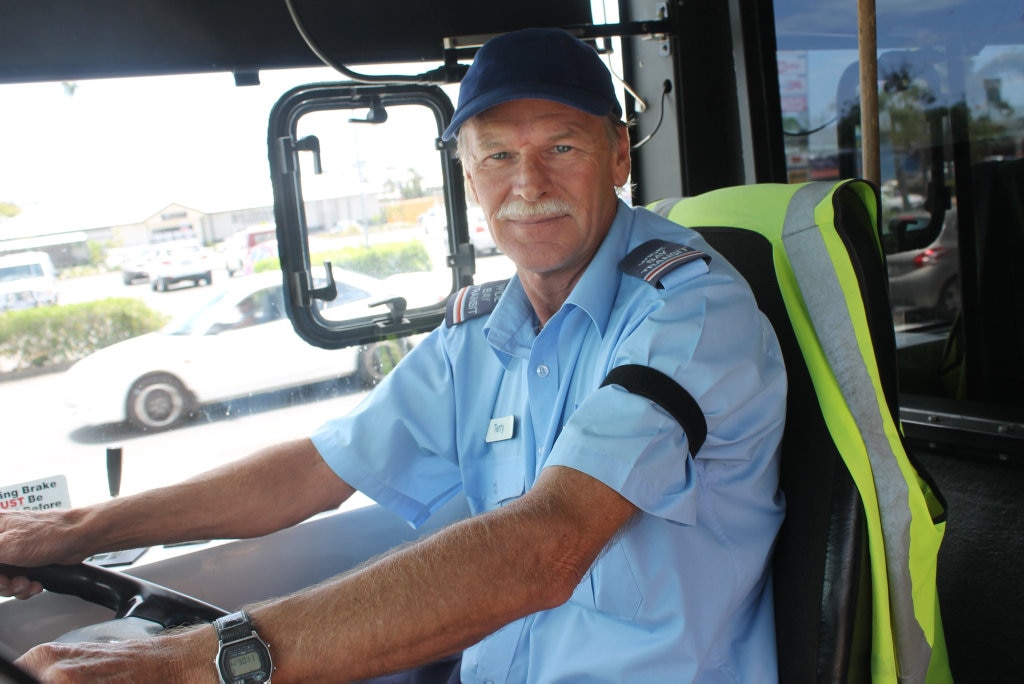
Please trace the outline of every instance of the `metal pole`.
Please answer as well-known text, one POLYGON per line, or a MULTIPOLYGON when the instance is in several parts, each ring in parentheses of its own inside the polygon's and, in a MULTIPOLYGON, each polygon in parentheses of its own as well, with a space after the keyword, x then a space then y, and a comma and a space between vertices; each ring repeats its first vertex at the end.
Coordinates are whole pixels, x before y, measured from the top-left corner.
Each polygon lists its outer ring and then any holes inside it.
POLYGON ((872 182, 877 186, 881 185, 878 99, 876 14, 874 0, 858 0, 858 36, 860 75, 860 99, 862 170, 862 177, 872 182))

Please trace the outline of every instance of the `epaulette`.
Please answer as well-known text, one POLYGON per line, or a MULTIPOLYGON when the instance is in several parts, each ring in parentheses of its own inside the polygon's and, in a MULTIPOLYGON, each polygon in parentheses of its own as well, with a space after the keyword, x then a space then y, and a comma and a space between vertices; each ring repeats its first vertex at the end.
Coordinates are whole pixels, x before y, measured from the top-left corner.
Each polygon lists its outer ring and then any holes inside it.
POLYGON ((451 295, 448 300, 446 308, 445 319, 446 326, 450 327, 481 316, 489 314, 495 307, 510 280, 503 280, 468 286, 462 288, 451 295))
POLYGON ((620 263, 620 267, 624 272, 642 279, 654 286, 660 287, 660 281, 666 274, 683 265, 697 259, 702 259, 706 262, 710 262, 711 257, 699 250, 680 244, 658 239, 652 239, 640 245, 627 254, 620 263))

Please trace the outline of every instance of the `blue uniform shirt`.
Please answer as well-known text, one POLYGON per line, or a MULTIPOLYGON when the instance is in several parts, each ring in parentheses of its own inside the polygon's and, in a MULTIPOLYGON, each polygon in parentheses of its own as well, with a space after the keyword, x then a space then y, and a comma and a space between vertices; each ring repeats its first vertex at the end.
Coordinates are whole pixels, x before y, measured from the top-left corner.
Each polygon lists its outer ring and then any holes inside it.
POLYGON ((464 682, 593 682, 774 681, 776 667, 769 556, 785 509, 778 486, 778 451, 784 422, 786 379, 777 340, 743 279, 695 233, 644 210, 620 205, 609 234, 565 303, 538 334, 534 313, 517 278, 511 280, 491 314, 433 331, 352 413, 327 423, 312 438, 318 450, 342 479, 416 526, 461 490, 475 514, 494 509, 524 494, 547 465, 569 466, 600 480, 636 505, 642 513, 602 553, 566 604, 513 622, 464 652, 462 668, 464 682), (658 406, 615 385, 598 388, 610 369, 625 364, 646 364, 674 378, 696 399, 706 418, 709 436, 695 458, 688 456, 688 439, 677 421, 658 406), (630 250, 653 238, 682 243, 711 255, 710 263, 698 259, 672 270, 656 285, 622 271, 619 263, 630 250))

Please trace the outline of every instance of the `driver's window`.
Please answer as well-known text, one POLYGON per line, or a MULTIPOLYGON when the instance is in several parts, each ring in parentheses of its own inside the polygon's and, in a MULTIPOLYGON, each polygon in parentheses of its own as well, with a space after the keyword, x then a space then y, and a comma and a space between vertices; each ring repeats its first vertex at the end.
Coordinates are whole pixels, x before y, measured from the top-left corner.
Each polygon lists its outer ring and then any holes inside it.
MULTIPOLYGON (((393 321, 404 315, 417 326, 417 311, 434 311, 432 324, 423 316, 420 331, 434 326, 448 296, 461 284, 509 278, 513 272, 511 261, 497 250, 482 212, 473 206, 463 209, 463 179, 451 149, 443 149, 438 142, 442 115, 433 101, 419 102, 420 93, 374 89, 358 92, 341 87, 313 94, 280 118, 288 120, 288 132, 277 146, 284 151, 280 165, 288 169, 275 180, 294 206, 276 209, 278 223, 298 238, 307 255, 309 274, 302 274, 310 289, 318 289, 325 279, 324 262, 331 262, 337 293, 333 301, 299 309, 298 316, 312 309, 314 325, 324 327, 326 335, 348 334, 353 321, 371 331, 382 318, 393 321), (351 286, 363 290, 364 306, 345 306, 351 286), (396 310, 395 299, 403 299, 396 310)), ((288 245, 288 253, 297 254, 296 246, 288 245)))

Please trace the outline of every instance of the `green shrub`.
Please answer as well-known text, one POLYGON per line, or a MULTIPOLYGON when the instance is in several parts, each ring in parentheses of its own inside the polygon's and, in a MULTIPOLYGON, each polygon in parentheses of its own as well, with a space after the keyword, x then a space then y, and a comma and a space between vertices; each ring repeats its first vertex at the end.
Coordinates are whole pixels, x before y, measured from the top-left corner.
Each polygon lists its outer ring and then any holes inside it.
MULTIPOLYGON (((431 261, 425 246, 419 241, 389 243, 368 247, 351 247, 311 254, 311 262, 315 267, 329 260, 335 267, 381 278, 400 273, 431 270, 431 261)), ((258 261, 253 265, 256 272, 279 270, 281 265, 276 257, 258 261)))
POLYGON ((0 314, 0 368, 10 371, 14 371, 73 362, 99 349, 123 340, 156 330, 164 325, 170 317, 154 311, 135 298, 109 298, 92 302, 7 312, 0 314))

